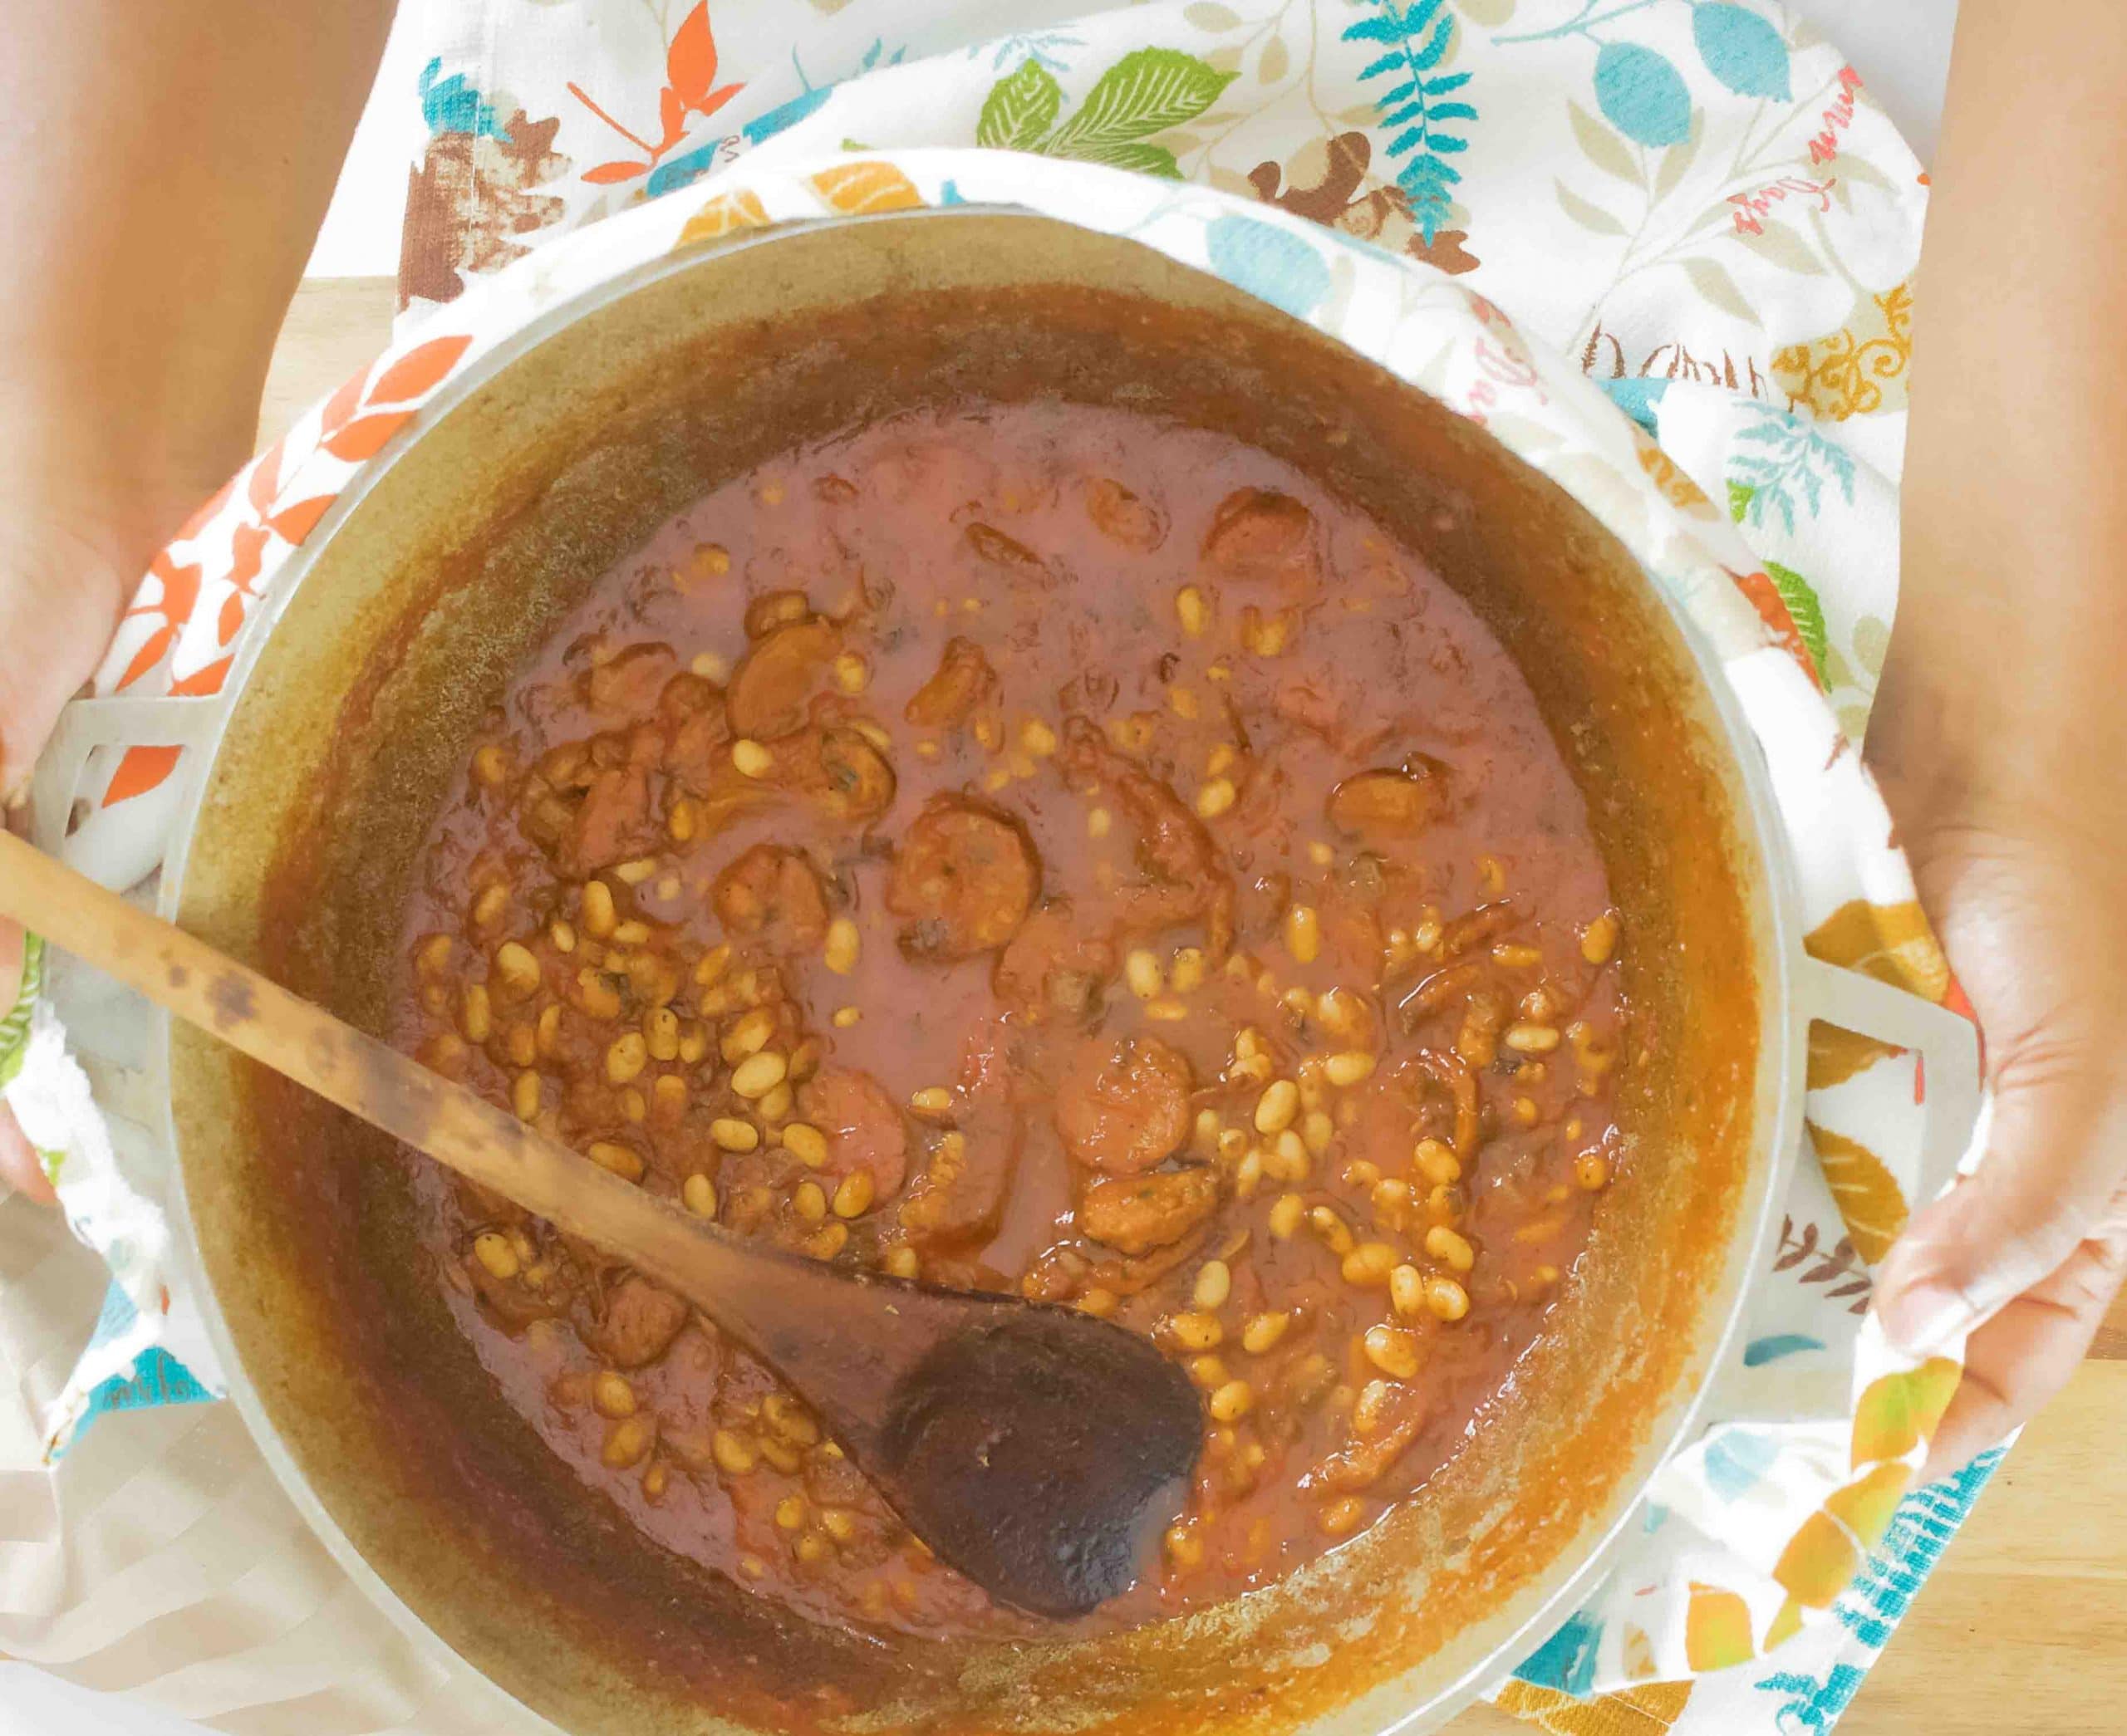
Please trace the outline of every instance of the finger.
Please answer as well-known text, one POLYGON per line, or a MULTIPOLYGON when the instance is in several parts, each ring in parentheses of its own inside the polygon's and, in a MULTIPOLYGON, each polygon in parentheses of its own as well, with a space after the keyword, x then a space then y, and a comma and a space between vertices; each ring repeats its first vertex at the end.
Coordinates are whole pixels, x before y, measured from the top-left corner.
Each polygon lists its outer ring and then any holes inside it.
POLYGON ((21 1130, 11 1109, 0 1103, 0 1183, 40 1204, 51 1204, 57 1197, 31 1144, 21 1130))
MULTIPOLYGON (((22 1133, 11 1110, 0 1103, 0 1183, 42 1203, 50 1203, 56 1197, 29 1142, 22 1133)), ((0 1009, 12 1008, 19 993, 23 964, 23 934, 17 926, 0 920, 0 1009)))
POLYGON ((102 655, 117 620, 120 595, 106 557, 86 542, 52 552, 51 563, 63 567, 64 591, 56 593, 50 584, 17 582, 0 587, 0 642, 9 654, 0 664, 0 799, 12 804, 26 792, 35 758, 65 705, 102 655))
POLYGON ((1922 1480, 1949 1476, 2029 1420, 2066 1383, 2078 1368, 2127 1274, 2127 1223, 2115 1222, 2078 1247, 2058 1270, 2026 1293, 2014 1299, 1971 1337, 1962 1380, 1934 1436, 1922 1480))
POLYGON ((1879 1287, 1876 1310, 1891 1341, 1918 1355, 1932 1352, 1969 1331, 2056 1272, 2105 1217, 2120 1181, 2122 1146, 2116 1132, 2120 1091, 2098 1064, 2035 1043, 2004 1059, 1997 1076, 1996 1106, 1987 1157, 1975 1174, 1919 1215, 1893 1248, 1879 1287))

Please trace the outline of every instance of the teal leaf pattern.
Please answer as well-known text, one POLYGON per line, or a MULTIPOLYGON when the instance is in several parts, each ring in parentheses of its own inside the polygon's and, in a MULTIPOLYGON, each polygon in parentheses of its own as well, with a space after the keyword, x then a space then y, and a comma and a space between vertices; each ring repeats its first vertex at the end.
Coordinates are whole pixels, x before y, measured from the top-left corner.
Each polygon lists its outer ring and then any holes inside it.
POLYGON ((1710 0, 1694 7, 1692 26, 1695 44, 1708 71, 1727 88, 1740 95, 1785 101, 1791 99, 1789 52, 1777 29, 1770 21, 1747 7, 1725 0, 1710 0))
POLYGON ((1823 1341, 1804 1334, 1787 1333, 1770 1335, 1755 1339, 1745 1348, 1743 1361, 1745 1367, 1756 1367, 1794 1354, 1825 1349, 1823 1341))
POLYGON ((1029 56, 1012 75, 994 85, 982 107, 977 126, 976 144, 986 148, 1029 150, 1055 123, 1063 102, 1063 88, 1054 74, 1038 60, 1029 56))
POLYGON ((1746 1494, 1759 1483, 1780 1455, 1780 1442, 1769 1435, 1733 1427, 1723 1430, 1706 1451, 1702 1462, 1707 1483, 1721 1498, 1732 1503, 1746 1494))
POLYGON ((1598 56, 1594 81, 1598 105, 1604 117, 1628 138, 1650 148, 1673 145, 1684 140, 1691 131, 1692 106, 1688 90, 1675 66, 1661 53, 1638 44, 1613 42, 1604 45, 1598 56))
POLYGON ((1308 242, 1274 224, 1245 217, 1222 214, 1211 223, 1206 238, 1210 263, 1222 278, 1299 318, 1307 317, 1326 296, 1332 284, 1329 268, 1319 253, 1308 242))
POLYGON ((1346 28, 1342 41, 1375 44, 1383 50, 1359 71, 1360 81, 1381 84, 1373 98, 1383 128, 1394 130, 1385 150, 1398 164, 1396 184, 1406 195, 1424 243, 1429 247, 1453 207, 1453 189, 1462 176, 1448 158, 1466 152, 1469 139, 1461 125, 1477 119, 1477 109, 1460 94, 1471 80, 1469 72, 1438 72, 1453 45, 1456 21, 1443 0, 1418 0, 1408 7, 1379 0, 1377 10, 1346 28))
POLYGON ((460 133, 494 138, 506 145, 511 140, 493 104, 484 100, 462 71, 441 78, 442 61, 440 56, 430 59, 418 77, 417 91, 425 121, 431 135, 460 133))
POLYGON ((1830 686, 1825 673, 1829 645, 1826 623, 1816 589, 1801 575, 1779 563, 1768 560, 1762 564, 1789 612, 1814 667, 1820 685, 1830 686))
POLYGON ((1836 443, 1822 436, 1805 419, 1764 405, 1750 405, 1760 419, 1736 433, 1731 460, 1731 512, 1735 508, 1734 483, 1740 483, 1751 490, 1738 521, 1762 526, 1770 512, 1777 512, 1784 530, 1793 533, 1798 503, 1813 517, 1820 513, 1825 486, 1832 483, 1847 503, 1853 503, 1856 471, 1854 458, 1836 443))

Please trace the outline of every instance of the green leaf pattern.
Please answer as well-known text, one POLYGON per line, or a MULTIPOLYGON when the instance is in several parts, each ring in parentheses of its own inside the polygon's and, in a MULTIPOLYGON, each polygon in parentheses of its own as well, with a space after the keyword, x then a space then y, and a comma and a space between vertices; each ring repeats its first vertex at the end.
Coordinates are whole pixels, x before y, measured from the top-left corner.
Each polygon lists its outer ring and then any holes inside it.
POLYGON ((1063 86, 1050 71, 1031 56, 991 88, 983 105, 977 128, 977 143, 1113 166, 1172 179, 1181 173, 1172 150, 1152 142, 1155 135, 1183 125, 1206 112, 1237 74, 1216 70, 1202 59, 1173 48, 1144 48, 1128 54, 1102 74, 1070 115, 1058 123, 1065 100, 1063 86))
POLYGON ((1820 601, 1814 586, 1797 571, 1778 562, 1766 559, 1763 566, 1786 606, 1820 681, 1828 684, 1826 674, 1829 646, 1827 629, 1820 601))
POLYGON ((984 104, 978 123, 976 143, 985 148, 1029 150, 1054 125, 1063 101, 1063 88, 1054 74, 1038 60, 1029 56, 1014 73, 995 85, 984 104))

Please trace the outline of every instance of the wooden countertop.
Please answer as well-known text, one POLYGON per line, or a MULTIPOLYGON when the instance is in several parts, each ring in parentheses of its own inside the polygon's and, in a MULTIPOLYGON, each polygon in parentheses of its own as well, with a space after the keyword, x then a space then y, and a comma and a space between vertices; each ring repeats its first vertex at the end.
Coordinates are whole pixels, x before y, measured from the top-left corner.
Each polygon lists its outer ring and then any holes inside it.
MULTIPOLYGON (((1840 1736, 2101 1736, 2127 1729, 2127 1504, 2106 1498, 2127 1464, 2127 1302, 2122 1302, 2094 1347, 2091 1357, 2060 1400, 2027 1430, 1943 1559, 1839 1727, 1840 1736)), ((312 280, 302 286, 284 326, 262 406, 261 436, 275 438, 297 414, 376 356, 386 341, 393 310, 392 284, 382 278, 312 280)), ((1481 1707, 1452 1724, 1452 1736, 1527 1736, 1532 1726, 1481 1707)))

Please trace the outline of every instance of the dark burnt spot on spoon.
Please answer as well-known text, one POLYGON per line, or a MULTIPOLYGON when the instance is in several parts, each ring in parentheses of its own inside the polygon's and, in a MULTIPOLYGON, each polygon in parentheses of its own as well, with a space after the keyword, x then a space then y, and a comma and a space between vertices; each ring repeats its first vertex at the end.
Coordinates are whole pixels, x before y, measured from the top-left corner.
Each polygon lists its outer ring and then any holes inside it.
POLYGON ((226 971, 215 975, 208 986, 207 994, 218 1029, 225 1030, 249 1021, 257 1016, 256 998, 251 983, 241 974, 226 971))
POLYGON ((1140 1336, 1065 1309, 1023 1306, 1005 1310, 941 1342, 894 1388, 872 1467, 913 1528, 950 1564, 1006 1602, 1045 1616, 1079 1616, 1126 1591, 1152 1566, 1162 1532, 1180 1513, 1201 1440, 1201 1402, 1182 1372, 1140 1336))

